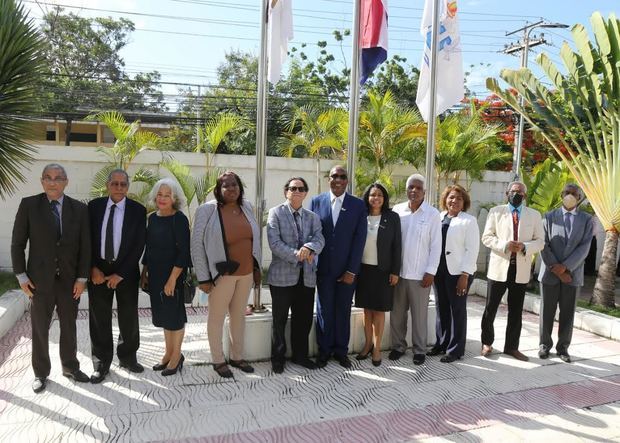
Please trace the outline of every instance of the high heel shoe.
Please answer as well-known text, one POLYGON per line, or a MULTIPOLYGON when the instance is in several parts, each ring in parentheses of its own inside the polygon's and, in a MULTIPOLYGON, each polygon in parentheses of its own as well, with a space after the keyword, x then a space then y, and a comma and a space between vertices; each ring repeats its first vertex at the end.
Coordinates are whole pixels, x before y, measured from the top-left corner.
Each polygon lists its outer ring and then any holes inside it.
POLYGON ((167 368, 167 366, 169 362, 169 359, 168 361, 154 365, 152 368, 155 371, 161 371, 167 368))
POLYGON ((370 354, 373 350, 374 348, 374 344, 370 347, 369 351, 364 354, 360 353, 354 358, 357 358, 355 359, 359 361, 367 359, 370 354))
POLYGON ((177 365, 175 368, 167 368, 162 371, 162 376, 168 376, 176 374, 178 371, 182 371, 184 360, 184 356, 182 353, 181 356, 177 365))

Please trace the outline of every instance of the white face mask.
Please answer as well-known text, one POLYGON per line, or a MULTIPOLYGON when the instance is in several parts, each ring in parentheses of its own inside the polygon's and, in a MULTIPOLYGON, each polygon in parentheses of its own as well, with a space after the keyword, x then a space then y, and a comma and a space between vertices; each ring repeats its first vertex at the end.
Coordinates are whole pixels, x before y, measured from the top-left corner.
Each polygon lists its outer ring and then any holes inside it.
POLYGON ((576 206, 578 202, 576 198, 571 194, 567 194, 563 197, 562 201, 563 205, 566 209, 571 210, 576 207, 576 206))

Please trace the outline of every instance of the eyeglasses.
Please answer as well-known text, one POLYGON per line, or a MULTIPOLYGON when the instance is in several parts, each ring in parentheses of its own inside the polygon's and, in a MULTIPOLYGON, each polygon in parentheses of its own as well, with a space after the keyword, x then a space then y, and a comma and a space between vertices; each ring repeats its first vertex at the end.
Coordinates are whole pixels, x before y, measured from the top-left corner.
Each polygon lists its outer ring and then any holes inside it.
POLYGON ((348 177, 347 174, 333 174, 329 176, 334 180, 339 179, 343 180, 347 180, 348 177))
POLYGON ((64 182, 67 180, 66 177, 60 177, 62 176, 55 177, 53 178, 49 176, 44 176, 46 177, 42 177, 42 180, 47 183, 54 183, 59 184, 64 182))
POLYGON ((307 192, 307 188, 302 186, 303 187, 293 186, 289 186, 287 189, 292 192, 297 192, 297 191, 302 193, 307 192))
POLYGON ((109 182, 109 185, 112 187, 119 187, 124 188, 128 187, 128 183, 126 182, 120 182, 112 181, 114 182, 109 182))

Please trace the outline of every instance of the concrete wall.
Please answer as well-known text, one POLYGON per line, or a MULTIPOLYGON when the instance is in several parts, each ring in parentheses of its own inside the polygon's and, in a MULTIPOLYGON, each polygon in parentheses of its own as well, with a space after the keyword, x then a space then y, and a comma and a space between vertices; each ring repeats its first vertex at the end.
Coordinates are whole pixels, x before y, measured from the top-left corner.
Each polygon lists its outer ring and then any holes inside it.
MULTIPOLYGON (((70 196, 84 200, 88 200, 92 177, 104 166, 107 157, 95 148, 83 146, 52 146, 43 144, 38 146, 37 158, 24 173, 29 180, 20 186, 17 193, 3 201, 0 213, 0 269, 11 269, 10 252, 11 233, 16 211, 22 197, 42 192, 40 181, 42 167, 51 162, 61 163, 67 170, 69 182, 65 192, 70 196)), ((267 168, 265 189, 266 207, 270 208, 283 200, 282 188, 285 181, 292 176, 302 176, 309 182, 310 190, 306 203, 310 204, 310 198, 316 194, 316 165, 315 160, 274 157, 268 157, 266 163, 267 168)), ((471 214, 477 215, 479 206, 486 203, 503 201, 506 184, 511 180, 511 174, 503 172, 487 172, 483 183, 474 183, 471 190, 472 202, 471 214)), ((214 163, 217 167, 234 170, 240 175, 246 187, 246 196, 253 203, 256 189, 255 156, 216 155, 214 163)), ((203 173, 205 158, 203 154, 174 152, 169 154, 186 165, 197 175, 203 173)), ((146 151, 137 156, 130 171, 142 166, 157 169, 164 153, 157 151, 146 151)), ((331 160, 322 160, 321 165, 321 191, 328 190, 326 175, 331 166, 339 162, 331 160)), ((416 170, 410 167, 396 167, 395 176, 405 178, 416 170)), ((486 269, 486 248, 482 247, 479 263, 479 269, 486 269)), ((264 267, 270 262, 270 254, 265 240, 264 267)), ((169 175, 165 168, 159 168, 162 175, 169 175)), ((193 214, 196 207, 192 206, 188 211, 193 214)))

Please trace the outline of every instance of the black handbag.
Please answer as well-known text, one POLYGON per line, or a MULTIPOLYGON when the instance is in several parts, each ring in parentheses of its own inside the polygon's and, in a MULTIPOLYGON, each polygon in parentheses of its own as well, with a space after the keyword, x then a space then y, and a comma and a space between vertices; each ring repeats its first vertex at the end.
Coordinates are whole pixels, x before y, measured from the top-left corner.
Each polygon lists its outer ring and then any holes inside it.
MULTIPOLYGON (((191 304, 194 298, 196 290, 196 285, 194 281, 193 276, 192 267, 190 266, 185 269, 185 277, 182 282, 180 288, 176 287, 175 291, 177 294, 182 295, 185 304, 191 304)), ((173 216, 173 235, 175 235, 175 243, 178 248, 178 242, 176 241, 175 226, 175 216, 173 216)))

